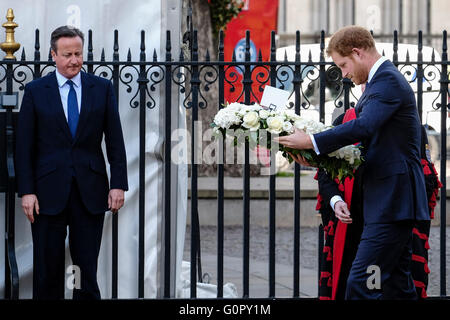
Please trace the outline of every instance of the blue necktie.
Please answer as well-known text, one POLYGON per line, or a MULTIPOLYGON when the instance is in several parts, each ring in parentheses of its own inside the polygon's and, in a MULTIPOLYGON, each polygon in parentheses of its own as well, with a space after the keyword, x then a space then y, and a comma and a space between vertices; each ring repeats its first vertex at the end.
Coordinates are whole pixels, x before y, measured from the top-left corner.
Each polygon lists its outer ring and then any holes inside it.
POLYGON ((78 122, 79 118, 79 113, 78 109, 77 96, 74 87, 73 88, 74 83, 70 80, 69 79, 66 83, 70 86, 70 90, 69 91, 67 104, 68 110, 68 122, 69 128, 73 138, 75 137, 78 122))

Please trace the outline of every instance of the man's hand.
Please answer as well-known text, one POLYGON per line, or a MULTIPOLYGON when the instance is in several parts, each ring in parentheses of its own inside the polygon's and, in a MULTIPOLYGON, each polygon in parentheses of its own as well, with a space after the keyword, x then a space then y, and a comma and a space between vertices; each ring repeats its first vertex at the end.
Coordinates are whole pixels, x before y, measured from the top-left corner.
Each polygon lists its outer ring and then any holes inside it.
POLYGON ((335 212, 335 216, 343 223, 349 224, 352 223, 352 220, 350 216, 350 212, 346 203, 347 202, 341 201, 337 201, 335 204, 334 210, 335 212))
POLYGON ((298 129, 295 129, 294 133, 291 134, 291 135, 279 137, 274 138, 274 140, 286 147, 290 147, 291 148, 300 150, 309 149, 314 149, 313 143, 312 142, 310 136, 303 131, 298 129))
POLYGON ((22 207, 26 216, 31 223, 35 222, 34 221, 34 211, 36 211, 36 214, 39 214, 39 204, 37 198, 35 194, 28 194, 22 196, 22 207))
POLYGON ((288 153, 294 161, 301 165, 305 166, 314 167, 314 166, 309 163, 304 157, 299 154, 295 155, 290 152, 288 152, 288 153))
POLYGON ((108 200, 108 206, 109 210, 113 213, 117 213, 120 208, 124 205, 124 190, 118 189, 111 189, 109 193, 108 200))

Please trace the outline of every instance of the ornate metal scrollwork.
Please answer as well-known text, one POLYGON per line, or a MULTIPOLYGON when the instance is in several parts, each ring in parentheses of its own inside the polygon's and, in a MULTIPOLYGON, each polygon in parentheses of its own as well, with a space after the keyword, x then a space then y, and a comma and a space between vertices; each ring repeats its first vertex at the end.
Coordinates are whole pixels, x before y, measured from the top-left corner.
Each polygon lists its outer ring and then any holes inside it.
MULTIPOLYGON (((224 84, 226 84, 230 86, 228 90, 229 90, 229 92, 233 93, 237 90, 235 84, 238 83, 239 79, 239 71, 242 75, 244 72, 243 66, 239 65, 233 66, 235 65, 229 65, 225 67, 224 71, 225 75, 224 80, 224 84)), ((243 95, 244 91, 242 90, 243 91, 239 92, 238 97, 236 100, 238 102, 243 95)))
POLYGON ((191 107, 188 103, 189 98, 191 91, 187 92, 186 87, 187 80, 191 77, 191 69, 187 66, 181 65, 177 65, 172 71, 172 80, 176 85, 180 87, 180 93, 185 94, 185 96, 183 100, 183 105, 187 110, 191 107))
POLYGON ((203 93, 203 91, 207 92, 209 91, 211 86, 214 85, 218 78, 218 71, 216 66, 210 65, 209 64, 201 67, 200 66, 199 74, 199 78, 201 82, 203 85, 199 85, 199 97, 202 101, 199 101, 199 108, 204 109, 206 109, 208 105, 208 102, 203 93))
POLYGON ((253 68, 251 72, 254 85, 252 87, 251 93, 253 98, 257 101, 259 102, 259 100, 253 91, 253 90, 256 85, 256 88, 261 94, 264 90, 264 86, 269 83, 270 77, 270 72, 268 66, 260 65, 258 65, 253 68))
POLYGON ((165 72, 163 68, 159 65, 153 65, 146 69, 147 80, 149 78, 149 82, 146 87, 146 92, 147 96, 150 100, 146 103, 147 108, 152 109, 156 106, 156 103, 150 92, 154 92, 156 91, 156 86, 162 82, 164 80, 165 76, 165 72), (150 91, 149 90, 150 87, 150 91))
POLYGON ((28 76, 27 77, 28 70, 31 75, 30 79, 31 78, 32 79, 34 74, 32 68, 28 65, 23 64, 19 64, 13 68, 13 79, 16 83, 20 85, 18 89, 22 91, 25 87, 25 83, 27 82, 28 76), (25 70, 20 70, 23 69, 25 70))
POLYGON ((108 80, 112 80, 113 76, 113 71, 111 66, 102 64, 94 68, 93 73, 93 74, 106 79, 108 80))
MULTIPOLYGON (((120 68, 119 73, 119 81, 126 86, 126 92, 130 93, 134 90, 130 84, 135 82, 139 75, 139 72, 137 68, 133 65, 125 65, 120 68), (131 72, 127 71, 129 69, 135 73, 137 75, 133 76, 131 72)), ((140 105, 139 104, 136 100, 134 104, 133 102, 134 98, 138 95, 138 89, 136 93, 132 98, 131 97, 129 104, 131 108, 136 108, 140 105)))
POLYGON ((2 84, 5 83, 6 77, 7 76, 6 69, 6 65, 4 65, 0 64, 0 93, 3 89, 2 88, 2 84))

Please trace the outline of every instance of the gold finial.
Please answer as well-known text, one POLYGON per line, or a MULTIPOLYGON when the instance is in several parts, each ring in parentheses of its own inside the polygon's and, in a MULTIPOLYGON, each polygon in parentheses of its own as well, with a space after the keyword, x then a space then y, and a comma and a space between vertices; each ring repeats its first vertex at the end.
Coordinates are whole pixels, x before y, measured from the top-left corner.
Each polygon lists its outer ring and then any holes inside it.
POLYGON ((0 44, 0 48, 5 52, 6 52, 6 57, 5 55, 4 59, 11 59, 16 60, 16 58, 13 53, 19 49, 20 48, 20 44, 15 42, 14 35, 14 29, 19 26, 18 25, 17 23, 13 22, 14 18, 13 10, 10 7, 7 11, 7 15, 6 16, 7 22, 3 23, 2 25, 6 30, 6 41, 0 44))

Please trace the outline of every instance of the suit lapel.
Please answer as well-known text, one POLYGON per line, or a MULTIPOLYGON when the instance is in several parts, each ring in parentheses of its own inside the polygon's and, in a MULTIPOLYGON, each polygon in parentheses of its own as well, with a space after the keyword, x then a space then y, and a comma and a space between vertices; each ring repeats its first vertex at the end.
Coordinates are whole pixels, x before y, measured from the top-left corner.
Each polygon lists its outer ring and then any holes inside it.
MULTIPOLYGON (((357 105, 355 107, 355 111, 357 116, 359 116, 359 114, 362 110, 364 105, 364 103, 368 96, 368 91, 369 93, 370 89, 371 82, 366 84, 366 87, 362 95, 358 101, 357 105)), ((373 82, 373 77, 372 80, 373 82)))
POLYGON ((363 103, 367 95, 367 88, 366 88, 357 103, 355 107, 355 111, 357 116, 359 116, 359 113, 362 111, 363 103))
POLYGON ((82 72, 81 73, 82 92, 81 103, 81 108, 79 120, 75 137, 74 142, 75 143, 79 137, 81 132, 88 122, 89 116, 92 106, 92 100, 94 96, 93 93, 94 84, 86 73, 82 72))
POLYGON ((367 92, 370 91, 370 87, 374 80, 380 73, 379 71, 390 66, 394 66, 393 65, 391 61, 387 60, 380 65, 369 83, 367 83, 365 90, 363 94, 355 107, 355 110, 358 116, 361 111, 362 111, 364 101, 365 101, 368 95, 367 92))
POLYGON ((52 108, 54 113, 56 116, 56 121, 64 133, 71 142, 72 139, 66 117, 63 108, 57 80, 56 75, 53 71, 53 73, 49 75, 48 81, 45 87, 48 92, 47 96, 50 108, 52 108))

